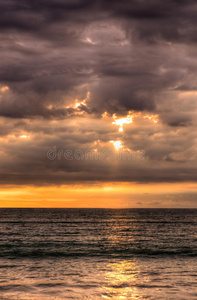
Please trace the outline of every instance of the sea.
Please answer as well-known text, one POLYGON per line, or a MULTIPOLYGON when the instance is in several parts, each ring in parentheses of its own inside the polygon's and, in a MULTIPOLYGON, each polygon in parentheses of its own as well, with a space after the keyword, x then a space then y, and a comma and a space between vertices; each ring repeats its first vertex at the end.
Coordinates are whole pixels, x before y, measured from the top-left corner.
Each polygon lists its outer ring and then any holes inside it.
POLYGON ((197 209, 191 209, 9 209, 0 209, 0 299, 14 300, 45 299, 104 299, 185 299, 197 299, 197 209))

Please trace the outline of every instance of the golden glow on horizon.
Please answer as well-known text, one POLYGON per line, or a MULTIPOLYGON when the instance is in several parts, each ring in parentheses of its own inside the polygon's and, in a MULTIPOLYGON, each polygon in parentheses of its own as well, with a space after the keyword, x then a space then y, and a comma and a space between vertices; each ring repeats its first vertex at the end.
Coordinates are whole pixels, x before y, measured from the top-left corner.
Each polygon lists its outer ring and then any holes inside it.
POLYGON ((153 183, 147 184, 127 183, 113 182, 115 183, 91 184, 93 185, 84 184, 61 186, 52 186, 40 187, 24 186, 18 187, 6 186, 0 188, 0 207, 59 207, 65 208, 74 207, 109 208, 156 207, 197 207, 195 201, 191 199, 190 193, 197 193, 197 183, 153 183), (186 200, 184 196, 189 194, 186 200))

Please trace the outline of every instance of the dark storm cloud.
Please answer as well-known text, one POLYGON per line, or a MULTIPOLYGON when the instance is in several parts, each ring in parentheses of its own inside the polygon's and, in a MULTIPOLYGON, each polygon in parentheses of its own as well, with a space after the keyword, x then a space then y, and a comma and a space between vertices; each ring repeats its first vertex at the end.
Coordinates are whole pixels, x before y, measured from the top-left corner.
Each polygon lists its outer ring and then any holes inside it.
POLYGON ((177 0, 158 1, 160 0, 107 1, 99 0, 39 0, 7 1, 1 0, 0 5, 1 14, 0 23, 0 115, 1 119, 0 138, 6 139, 1 148, 1 182, 26 183, 40 185, 45 184, 95 180, 108 181, 137 181, 141 182, 154 181, 196 181, 195 167, 196 163, 196 108, 197 84, 196 78, 197 64, 196 56, 197 28, 197 5, 195 1, 177 0), (61 149, 62 145, 68 149, 94 149, 94 143, 98 140, 111 150, 110 140, 121 139, 127 147, 136 151, 145 150, 145 161, 135 161, 129 164, 122 160, 118 165, 112 161, 49 161, 46 156, 47 151, 55 145, 61 149), (128 128, 121 137, 116 126, 111 124, 113 120, 103 121, 101 116, 105 111, 112 115, 126 116, 131 111, 158 115, 159 124, 154 127, 148 123, 128 128), (19 137, 26 134, 32 137, 24 141, 19 137), (78 107, 74 106, 76 101, 80 103, 78 107), (5 85, 10 88, 5 90, 5 85))
MULTIPOLYGON (((74 96, 76 91, 85 83, 91 91, 90 106, 93 111, 101 113, 105 110, 124 113, 129 110, 145 110, 154 111, 163 91, 188 85, 187 78, 189 71, 196 72, 196 64, 192 65, 186 57, 187 53, 178 54, 179 62, 172 43, 196 43, 196 13, 197 7, 194 1, 104 1, 20 1, 11 1, 1 1, 0 7, 2 14, 0 25, 2 38, 0 74, 0 82, 7 84, 15 91, 32 91, 38 94, 45 94, 43 98, 52 90, 60 90, 65 97, 71 92, 74 96), (159 71, 162 66, 166 69, 163 74, 159 71)), ((14 116, 12 112, 0 110, 1 116, 27 117, 26 108, 29 104, 32 115, 47 115, 44 102, 39 105, 26 94, 24 100, 21 94, 21 103, 27 102, 23 109, 14 116)), ((62 103, 62 97, 56 96, 52 102, 58 104, 62 103)), ((196 83, 192 86, 196 88, 196 83)))
POLYGON ((62 21, 82 24, 108 17, 120 18, 124 21, 134 21, 136 26, 131 29, 142 37, 146 37, 151 40, 158 37, 169 40, 179 40, 196 41, 196 14, 197 6, 194 0, 187 0, 183 1, 169 0, 166 1, 156 0, 145 1, 135 0, 130 1, 126 0, 121 1, 113 0, 107 1, 99 0, 59 1, 54 0, 50 1, 32 1, 26 0, 19 2, 15 0, 9 1, 3 0, 0 5, 1 11, 3 12, 0 23, 2 29, 8 29, 12 28, 27 31, 38 31, 54 23, 62 21))

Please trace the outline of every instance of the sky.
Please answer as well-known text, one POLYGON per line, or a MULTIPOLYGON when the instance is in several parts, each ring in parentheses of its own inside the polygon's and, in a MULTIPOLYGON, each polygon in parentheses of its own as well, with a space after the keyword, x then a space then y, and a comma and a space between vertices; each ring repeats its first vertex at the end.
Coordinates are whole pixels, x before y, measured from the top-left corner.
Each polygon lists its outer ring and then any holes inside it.
POLYGON ((116 208, 139 207, 197 207, 197 117, 197 79, 196 75, 197 67, 196 51, 197 39, 197 3, 193 0, 125 0, 121 1, 85 0, 22 0, 1 0, 0 5, 1 16, 0 21, 0 207, 105 207, 116 208))

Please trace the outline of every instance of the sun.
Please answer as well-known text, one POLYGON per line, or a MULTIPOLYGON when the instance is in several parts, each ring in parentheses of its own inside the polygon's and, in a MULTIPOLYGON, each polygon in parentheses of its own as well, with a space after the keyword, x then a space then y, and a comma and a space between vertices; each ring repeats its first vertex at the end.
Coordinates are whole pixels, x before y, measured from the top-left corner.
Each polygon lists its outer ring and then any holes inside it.
POLYGON ((122 142, 119 140, 117 141, 110 141, 110 143, 112 143, 117 151, 123 148, 122 142))

